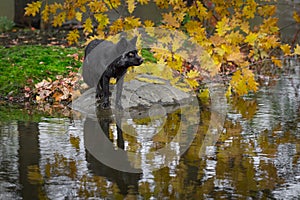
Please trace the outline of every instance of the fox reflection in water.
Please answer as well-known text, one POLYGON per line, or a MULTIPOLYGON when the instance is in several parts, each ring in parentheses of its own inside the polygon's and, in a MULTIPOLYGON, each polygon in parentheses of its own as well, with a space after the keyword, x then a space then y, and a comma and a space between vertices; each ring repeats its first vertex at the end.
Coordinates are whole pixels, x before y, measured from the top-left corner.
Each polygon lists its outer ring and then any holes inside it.
POLYGON ((84 124, 84 132, 86 151, 86 157, 88 162, 90 163, 89 168, 95 175, 104 177, 108 180, 116 183, 122 195, 138 194, 138 183, 141 177, 141 173, 132 173, 129 168, 132 168, 127 156, 121 155, 117 153, 124 150, 124 142, 122 130, 119 126, 121 123, 121 113, 115 115, 115 120, 114 122, 110 109, 103 110, 100 105, 97 110, 97 121, 93 118, 87 118, 84 124), (105 154, 105 159, 110 159, 111 163, 118 162, 118 165, 124 165, 129 171, 114 169, 115 164, 110 165, 106 164, 100 160, 98 156, 100 154, 105 154), (109 136, 110 128, 113 123, 116 124, 117 136, 117 150, 114 146, 113 141, 109 136))

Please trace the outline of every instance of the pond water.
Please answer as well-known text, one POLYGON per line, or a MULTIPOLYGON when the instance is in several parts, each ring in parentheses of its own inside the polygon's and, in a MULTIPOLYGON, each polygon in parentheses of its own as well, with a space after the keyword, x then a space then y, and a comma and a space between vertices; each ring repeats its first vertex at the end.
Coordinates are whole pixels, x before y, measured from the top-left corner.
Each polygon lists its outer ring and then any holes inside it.
POLYGON ((245 98, 232 99, 228 102, 226 116, 220 133, 214 133, 214 137, 208 137, 213 111, 205 107, 200 109, 199 119, 189 124, 195 116, 192 108, 174 108, 167 112, 159 105, 152 117, 126 118, 119 129, 118 117, 110 117, 110 114, 83 117, 76 112, 71 119, 66 117, 48 117, 44 115, 28 116, 24 110, 0 107, 1 120, 0 125, 0 199, 156 199, 300 199, 300 67, 295 68, 277 79, 264 79, 262 89, 255 95, 245 98), (158 151, 170 145, 166 154, 158 151), (179 133, 180 140, 175 139, 179 133))

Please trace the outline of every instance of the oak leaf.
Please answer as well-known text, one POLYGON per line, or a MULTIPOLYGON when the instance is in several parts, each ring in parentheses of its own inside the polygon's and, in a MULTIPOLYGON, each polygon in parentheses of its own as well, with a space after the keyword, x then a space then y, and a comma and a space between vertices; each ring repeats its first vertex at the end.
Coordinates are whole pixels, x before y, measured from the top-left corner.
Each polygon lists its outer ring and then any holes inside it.
POLYGON ((36 16, 36 15, 39 11, 41 7, 42 2, 40 1, 35 1, 37 2, 28 3, 26 8, 25 9, 25 14, 26 16, 33 15, 31 16, 36 16))

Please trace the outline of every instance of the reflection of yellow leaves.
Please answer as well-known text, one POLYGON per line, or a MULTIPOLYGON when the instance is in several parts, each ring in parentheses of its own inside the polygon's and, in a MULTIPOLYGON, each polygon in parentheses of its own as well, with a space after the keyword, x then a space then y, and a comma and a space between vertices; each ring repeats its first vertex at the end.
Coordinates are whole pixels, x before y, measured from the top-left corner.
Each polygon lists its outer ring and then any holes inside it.
POLYGON ((73 147, 77 150, 81 149, 80 148, 80 138, 78 137, 76 137, 71 134, 70 137, 70 142, 73 147))
POLYGON ((32 184, 42 184, 43 182, 43 177, 38 166, 36 165, 30 165, 27 170, 28 170, 27 175, 28 177, 28 181, 32 184))
POLYGON ((299 55, 300 55, 300 45, 298 44, 297 44, 294 50, 294 54, 299 55))
POLYGON ((31 16, 36 16, 36 15, 39 11, 41 7, 41 1, 35 1, 37 2, 28 3, 26 8, 25 9, 25 14, 26 16, 33 15, 31 16))
POLYGON ((297 13, 296 11, 294 12, 293 13, 293 17, 297 23, 300 23, 300 17, 297 13))
POLYGON ((286 44, 282 45, 280 47, 286 57, 287 56, 291 54, 290 48, 291 49, 290 45, 286 44))
POLYGON ((238 110, 241 115, 245 118, 248 119, 252 119, 256 113, 257 111, 257 104, 256 100, 245 99, 240 97, 233 97, 232 99, 232 103, 231 103, 235 110, 238 110))
POLYGON ((282 67, 282 61, 276 57, 272 56, 271 59, 274 64, 279 67, 282 67))

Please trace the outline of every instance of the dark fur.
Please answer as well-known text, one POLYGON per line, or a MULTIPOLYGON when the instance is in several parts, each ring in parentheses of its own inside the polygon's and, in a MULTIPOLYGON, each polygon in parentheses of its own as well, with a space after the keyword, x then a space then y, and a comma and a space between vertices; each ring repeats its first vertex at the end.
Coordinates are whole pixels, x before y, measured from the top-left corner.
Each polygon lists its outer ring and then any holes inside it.
MULTIPOLYGON (((109 91, 109 84, 110 78, 116 78, 117 82, 116 101, 116 106, 118 109, 122 109, 121 102, 122 88, 123 90, 124 75, 126 74, 127 70, 130 66, 138 66, 142 64, 143 60, 137 53, 137 50, 132 50, 132 51, 125 53, 121 56, 115 59, 106 69, 102 75, 97 85, 96 90, 96 97, 99 98, 103 98, 102 108, 107 108, 110 106, 109 99, 110 92, 109 91)), ((96 40, 98 39, 91 41, 88 45, 85 50, 85 57, 99 44, 104 40, 96 40)))

